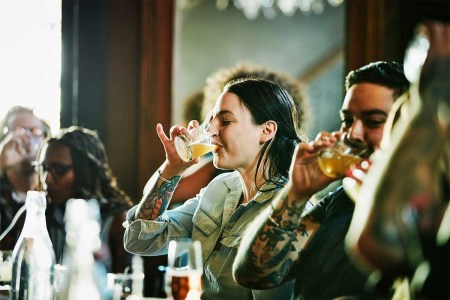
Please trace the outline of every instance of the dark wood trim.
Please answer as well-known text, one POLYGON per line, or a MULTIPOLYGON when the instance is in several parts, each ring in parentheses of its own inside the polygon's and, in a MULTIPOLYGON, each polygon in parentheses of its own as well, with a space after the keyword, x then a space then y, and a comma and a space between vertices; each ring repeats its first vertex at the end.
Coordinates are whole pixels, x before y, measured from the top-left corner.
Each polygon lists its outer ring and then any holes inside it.
POLYGON ((138 187, 142 190, 147 180, 156 170, 165 158, 165 152, 156 133, 155 127, 157 123, 162 123, 167 132, 171 122, 171 101, 172 79, 172 54, 174 30, 174 26, 175 0, 153 0, 153 1, 142 1, 141 40, 140 94, 139 105, 139 142, 138 187))
POLYGON ((371 62, 383 59, 384 53, 384 25, 385 21, 384 14, 385 0, 347 0, 346 5, 347 5, 346 28, 347 33, 346 46, 346 74, 350 71, 358 68, 371 62))

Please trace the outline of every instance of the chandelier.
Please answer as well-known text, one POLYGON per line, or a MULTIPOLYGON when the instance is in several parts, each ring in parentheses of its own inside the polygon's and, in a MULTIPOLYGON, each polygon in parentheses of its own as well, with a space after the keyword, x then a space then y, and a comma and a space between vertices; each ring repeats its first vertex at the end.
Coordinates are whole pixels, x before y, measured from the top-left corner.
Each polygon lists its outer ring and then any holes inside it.
MULTIPOLYGON (((219 10, 223 10, 227 9, 231 1, 237 9, 242 10, 245 16, 249 19, 254 20, 262 13, 266 18, 271 19, 275 18, 278 13, 279 12, 288 17, 293 16, 298 11, 307 14, 309 13, 320 14, 324 11, 326 3, 333 7, 336 7, 342 4, 345 0, 216 0, 216 6, 219 10)), ((178 0, 182 7, 191 6, 197 4, 202 0, 178 0)))

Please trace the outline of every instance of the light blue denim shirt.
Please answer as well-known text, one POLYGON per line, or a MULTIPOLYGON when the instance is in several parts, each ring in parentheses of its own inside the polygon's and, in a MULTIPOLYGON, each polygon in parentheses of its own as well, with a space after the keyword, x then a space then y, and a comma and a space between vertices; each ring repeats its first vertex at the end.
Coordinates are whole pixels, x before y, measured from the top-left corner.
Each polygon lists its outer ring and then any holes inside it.
POLYGON ((201 242, 204 265, 203 288, 202 299, 218 299, 223 300, 246 299, 290 299, 293 291, 293 286, 292 282, 271 290, 253 290, 242 287, 235 283, 232 276, 232 267, 242 235, 247 227, 270 202, 270 201, 280 189, 274 190, 274 184, 265 184, 261 190, 270 190, 266 192, 259 192, 249 203, 238 205, 242 193, 241 178, 237 172, 220 174, 194 198, 187 201, 181 206, 165 212, 155 220, 135 220, 134 218, 137 207, 133 207, 128 213, 127 220, 124 224, 125 228, 124 243, 126 249, 133 253, 143 255, 160 255, 167 254, 169 241, 188 237, 201 242))

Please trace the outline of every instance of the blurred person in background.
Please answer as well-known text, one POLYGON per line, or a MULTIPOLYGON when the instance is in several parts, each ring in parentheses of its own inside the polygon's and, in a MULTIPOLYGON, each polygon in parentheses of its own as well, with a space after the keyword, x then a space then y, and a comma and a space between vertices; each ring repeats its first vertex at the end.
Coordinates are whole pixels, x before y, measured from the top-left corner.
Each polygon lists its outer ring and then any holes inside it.
POLYGON ((122 224, 126 219, 126 211, 132 206, 132 201, 118 185, 109 164, 104 146, 96 132, 82 127, 73 126, 61 130, 54 136, 46 140, 38 156, 39 179, 44 189, 47 193, 48 205, 46 212, 47 227, 55 252, 57 263, 61 263, 64 255, 65 240, 66 236, 64 218, 66 203, 70 198, 75 198, 88 200, 93 199, 97 200, 100 208, 100 217, 102 248, 96 254, 96 261, 102 263, 106 272, 123 273, 127 267, 131 266, 132 255, 123 248, 123 237, 124 229, 122 224))
MULTIPOLYGON (((0 122, 0 219, 1 223, 0 228, 0 234, 10 225, 15 215, 25 202, 27 191, 37 189, 38 185, 37 176, 32 163, 36 160, 39 147, 50 132, 50 128, 47 122, 35 115, 33 109, 20 106, 13 106, 6 114, 0 122)), ((4 238, 0 242, 0 249, 5 250, 12 250, 21 232, 23 226, 24 214, 18 221, 18 222, 4 238)))

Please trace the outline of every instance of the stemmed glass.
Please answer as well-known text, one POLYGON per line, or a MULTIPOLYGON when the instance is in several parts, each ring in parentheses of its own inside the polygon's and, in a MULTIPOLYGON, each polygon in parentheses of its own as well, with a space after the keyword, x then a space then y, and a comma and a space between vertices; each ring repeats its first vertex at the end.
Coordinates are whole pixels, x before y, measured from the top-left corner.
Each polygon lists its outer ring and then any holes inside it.
POLYGON ((193 241, 189 238, 184 238, 170 241, 168 251, 168 265, 166 269, 165 284, 165 289, 168 299, 179 300, 189 300, 200 299, 201 291, 201 279, 203 271, 203 267, 201 245, 200 241, 193 241))

